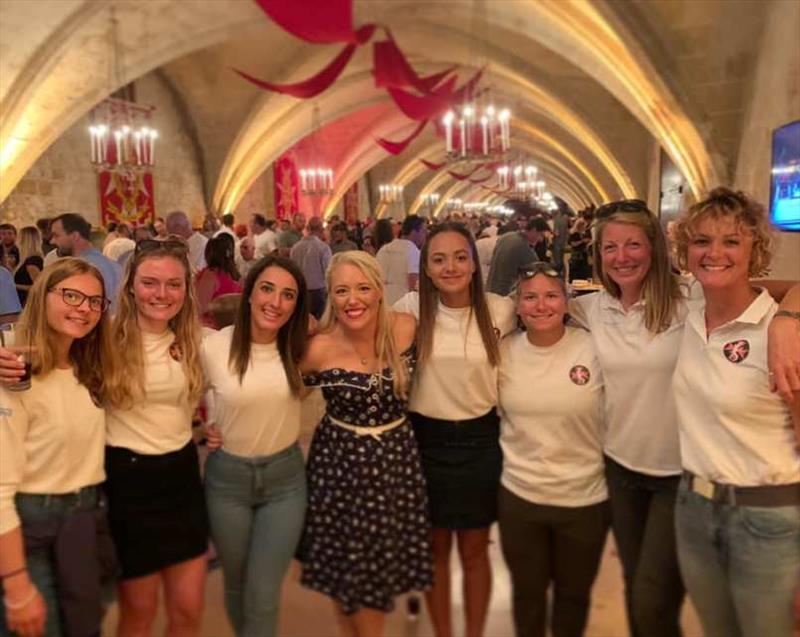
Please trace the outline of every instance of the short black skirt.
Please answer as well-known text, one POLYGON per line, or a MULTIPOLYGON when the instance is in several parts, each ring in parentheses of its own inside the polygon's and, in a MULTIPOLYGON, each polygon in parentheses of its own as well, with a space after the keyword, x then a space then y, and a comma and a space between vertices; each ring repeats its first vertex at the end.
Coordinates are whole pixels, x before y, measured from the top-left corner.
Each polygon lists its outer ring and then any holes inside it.
POLYGON ((192 441, 178 451, 159 455, 142 455, 125 448, 106 446, 105 462, 110 527, 122 567, 122 579, 135 578, 155 573, 167 567, 202 555, 207 551, 209 534, 208 519, 196 448, 192 441))
POLYGON ((481 417, 463 421, 447 421, 427 417, 417 413, 409 413, 418 445, 424 474, 426 479, 431 521, 433 528, 460 529, 474 529, 487 527, 497 520, 497 502, 502 466, 502 453, 499 441, 499 417, 494 409, 481 417))

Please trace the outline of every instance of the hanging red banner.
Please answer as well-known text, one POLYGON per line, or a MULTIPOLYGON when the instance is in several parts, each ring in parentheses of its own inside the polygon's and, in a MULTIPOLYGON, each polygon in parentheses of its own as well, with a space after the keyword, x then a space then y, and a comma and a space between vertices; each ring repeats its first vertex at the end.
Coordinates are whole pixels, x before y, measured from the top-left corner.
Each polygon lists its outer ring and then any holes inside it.
POLYGON ((355 43, 358 36, 352 26, 352 0, 306 0, 302 3, 295 0, 255 0, 264 12, 282 28, 296 37, 311 43, 319 44, 341 42, 355 43))
POLYGON ((444 71, 425 77, 420 77, 411 66, 390 34, 388 39, 373 43, 373 71, 376 87, 380 88, 389 87, 411 87, 422 93, 430 93, 448 75, 457 67, 452 66, 444 71))
POLYGON ((393 142, 384 138, 377 138, 376 142, 388 152, 394 155, 398 155, 404 151, 407 147, 422 131, 427 124, 429 120, 423 120, 408 137, 398 142, 393 142))
POLYGON ((105 225, 111 222, 125 222, 138 225, 154 222, 155 218, 153 178, 152 172, 115 170, 105 170, 98 173, 98 188, 101 223, 105 225))
POLYGON ((294 161, 289 155, 284 155, 273 164, 275 214, 277 219, 288 219, 299 210, 298 170, 294 161))

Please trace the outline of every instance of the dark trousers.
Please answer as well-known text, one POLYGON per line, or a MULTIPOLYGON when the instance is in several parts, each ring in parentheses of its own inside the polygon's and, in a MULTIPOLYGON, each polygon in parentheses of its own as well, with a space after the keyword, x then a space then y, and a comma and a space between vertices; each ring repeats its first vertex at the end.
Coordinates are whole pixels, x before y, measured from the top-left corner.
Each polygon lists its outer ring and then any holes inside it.
POLYGON ((321 317, 326 305, 327 293, 325 288, 321 288, 317 289, 308 289, 310 308, 310 312, 317 320, 321 317))
POLYGON ((599 568, 610 520, 608 501, 589 506, 567 507, 535 504, 519 497, 501 486, 499 497, 499 526, 503 555, 511 574, 513 618, 517 637, 544 637, 546 633, 547 601, 547 589, 553 583, 553 602, 551 628, 553 637, 581 637, 585 628, 589 611, 591 589, 599 568))
POLYGON ((681 635, 680 612, 685 592, 678 565, 676 548, 674 515, 679 476, 658 477, 632 471, 606 456, 606 475, 612 511, 612 527, 623 569, 626 605, 630 634, 634 637, 673 637, 681 635))

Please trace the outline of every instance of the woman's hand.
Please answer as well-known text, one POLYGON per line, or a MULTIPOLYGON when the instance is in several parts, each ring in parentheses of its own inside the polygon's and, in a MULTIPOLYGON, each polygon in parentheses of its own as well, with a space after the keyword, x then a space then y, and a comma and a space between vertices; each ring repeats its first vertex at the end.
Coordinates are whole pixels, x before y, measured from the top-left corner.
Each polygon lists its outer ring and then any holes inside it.
POLYGON ((44 634, 47 611, 44 599, 32 583, 28 579, 28 588, 23 588, 20 594, 15 591, 7 591, 4 598, 6 624, 11 632, 22 637, 39 637, 44 634))
POLYGON ((209 451, 213 452, 223 446, 223 438, 219 429, 212 423, 205 425, 204 429, 206 440, 206 446, 209 451))
POLYGON ((778 393, 790 406, 794 399, 794 392, 800 392, 800 323, 796 318, 778 316, 772 319, 769 326, 768 337, 768 364, 770 372, 770 380, 771 390, 778 393))
POLYGON ((20 358, 20 354, 12 348, 6 348, 0 347, 0 383, 7 385, 11 385, 18 382, 24 374, 25 363, 20 358))

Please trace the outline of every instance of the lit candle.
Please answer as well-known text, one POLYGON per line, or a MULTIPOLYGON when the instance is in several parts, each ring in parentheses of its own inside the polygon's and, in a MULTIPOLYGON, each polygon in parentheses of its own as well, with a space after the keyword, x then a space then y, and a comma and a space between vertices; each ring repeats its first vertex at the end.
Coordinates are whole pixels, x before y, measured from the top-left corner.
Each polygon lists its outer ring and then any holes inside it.
POLYGON ((105 125, 101 125, 98 127, 99 131, 99 161, 104 164, 107 160, 107 143, 108 145, 107 136, 108 130, 105 125))
POLYGON ((461 153, 462 157, 466 155, 467 146, 466 129, 466 124, 463 118, 460 121, 461 148, 461 153))
POLYGON ((485 116, 481 118, 482 134, 483 154, 488 155, 489 146, 488 145, 488 121, 485 116))
POLYGON ((444 117, 443 122, 445 126, 446 148, 446 152, 450 154, 453 150, 452 137, 452 125, 454 114, 452 111, 448 111, 444 117))
POLYGON ((115 140, 116 160, 116 164, 119 165, 122 163, 121 146, 122 132, 117 129, 114 133, 115 140))
POLYGON ((149 165, 154 166, 155 148, 155 141, 158 137, 158 133, 154 130, 149 130, 150 142, 150 150, 149 165))
POLYGON ((134 148, 136 160, 136 165, 141 165, 142 161, 141 144, 141 135, 138 131, 134 133, 133 137, 134 139, 134 148))
POLYGON ((97 145, 96 141, 97 133, 95 127, 91 126, 89 129, 91 140, 91 159, 92 163, 97 163, 97 158, 96 153, 97 145))

